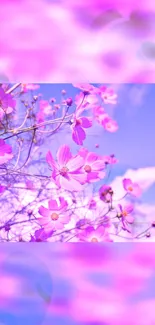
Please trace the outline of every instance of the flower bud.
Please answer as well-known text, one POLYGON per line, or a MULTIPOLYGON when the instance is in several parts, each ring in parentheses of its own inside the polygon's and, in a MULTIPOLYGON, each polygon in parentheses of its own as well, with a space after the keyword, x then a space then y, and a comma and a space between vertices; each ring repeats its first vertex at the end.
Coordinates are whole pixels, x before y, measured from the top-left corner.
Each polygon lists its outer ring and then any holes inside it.
POLYGON ((66 101, 67 106, 71 106, 73 102, 72 98, 67 98, 66 101))

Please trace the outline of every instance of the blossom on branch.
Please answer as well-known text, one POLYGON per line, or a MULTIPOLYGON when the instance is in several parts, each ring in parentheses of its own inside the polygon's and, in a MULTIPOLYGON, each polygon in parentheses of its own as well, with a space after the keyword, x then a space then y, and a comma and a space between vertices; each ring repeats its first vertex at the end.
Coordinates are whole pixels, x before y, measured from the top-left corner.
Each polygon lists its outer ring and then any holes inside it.
POLYGON ((130 180, 132 179, 125 179, 127 178, 123 179, 123 185, 124 189, 128 192, 127 193, 132 195, 136 197, 137 197, 141 196, 141 192, 142 192, 139 185, 136 183, 134 183, 130 180))
POLYGON ((10 145, 6 144, 4 140, 2 139, 0 139, 0 165, 1 165, 8 162, 9 160, 13 158, 12 149, 10 145))
POLYGON ((65 224, 66 224, 70 221, 70 217, 69 212, 67 212, 68 205, 67 201, 65 201, 63 197, 59 197, 59 203, 58 205, 57 201, 52 199, 48 201, 48 209, 43 206, 40 206, 39 210, 39 214, 43 217, 38 219, 41 226, 42 225, 44 228, 45 232, 47 232, 52 229, 55 230, 59 229, 63 229, 64 225, 65 224))
POLYGON ((52 170, 52 178, 56 185, 61 188, 65 189, 69 191, 78 191, 82 190, 82 186, 86 181, 87 177, 83 170, 82 169, 84 162, 84 160, 80 155, 72 156, 69 146, 65 145, 64 145, 59 148, 59 149, 57 153, 57 163, 54 159, 50 151, 47 152, 46 159, 47 163, 51 166, 52 170))

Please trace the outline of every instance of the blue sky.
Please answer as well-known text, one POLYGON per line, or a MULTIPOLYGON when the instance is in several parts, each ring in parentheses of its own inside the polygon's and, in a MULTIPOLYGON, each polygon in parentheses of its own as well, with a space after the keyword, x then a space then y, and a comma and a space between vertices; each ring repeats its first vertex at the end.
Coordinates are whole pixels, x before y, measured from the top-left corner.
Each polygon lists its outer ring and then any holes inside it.
MULTIPOLYGON (((102 130, 99 135, 96 134, 91 136, 91 140, 93 136, 95 141, 100 144, 100 149, 94 149, 94 141, 91 141, 91 147, 90 149, 106 155, 107 154, 114 153, 119 160, 119 169, 128 167, 136 168, 148 166, 153 166, 155 161, 155 151, 153 148, 155 133, 154 123, 155 119, 155 85, 149 84, 144 85, 128 84, 122 84, 118 85, 113 85, 113 88, 117 90, 118 96, 118 104, 114 108, 107 106, 107 111, 114 111, 113 117, 117 120, 120 129, 114 134, 102 130)), ((66 89, 68 97, 73 97, 80 91, 69 84, 45 84, 41 85, 40 92, 44 93, 44 98, 47 99, 54 97, 59 101, 60 97, 60 93, 62 89, 66 89)), ((90 135, 88 135, 89 145, 90 147, 90 135)))

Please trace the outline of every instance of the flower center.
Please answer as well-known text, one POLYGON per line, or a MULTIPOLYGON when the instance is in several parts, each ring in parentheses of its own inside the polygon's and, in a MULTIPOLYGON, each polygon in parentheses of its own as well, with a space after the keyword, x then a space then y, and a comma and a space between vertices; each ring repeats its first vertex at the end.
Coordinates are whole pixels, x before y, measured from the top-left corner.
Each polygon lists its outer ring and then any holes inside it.
POLYGON ((58 220, 59 216, 57 213, 52 213, 51 216, 51 220, 55 221, 58 220))
POLYGON ((129 186, 128 189, 129 191, 133 191, 133 190, 132 186, 129 186))
POLYGON ((98 239, 95 237, 94 236, 91 240, 91 242, 98 242, 98 239))
POLYGON ((67 167, 63 167, 60 171, 60 173, 62 176, 66 176, 66 175, 69 170, 67 167))
POLYGON ((88 173, 92 172, 91 171, 91 167, 89 165, 85 165, 84 170, 88 173))
POLYGON ((77 119, 76 120, 76 126, 81 125, 81 121, 77 119))
POLYGON ((122 214, 125 218, 128 214, 127 211, 124 210, 122 213, 122 214))

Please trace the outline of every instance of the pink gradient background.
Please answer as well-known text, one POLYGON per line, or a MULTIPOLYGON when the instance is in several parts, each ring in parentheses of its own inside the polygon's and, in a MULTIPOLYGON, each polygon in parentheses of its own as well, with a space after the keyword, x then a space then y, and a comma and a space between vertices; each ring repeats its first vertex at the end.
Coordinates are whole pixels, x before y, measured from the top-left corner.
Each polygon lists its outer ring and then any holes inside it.
POLYGON ((155 4, 154 0, 142 0, 139 2, 128 0, 121 1, 119 0, 87 0, 83 1, 67 0, 60 1, 42 0, 35 1, 29 0, 20 0, 10 1, 1 1, 0 20, 0 27, 1 31, 0 40, 0 80, 4 80, 31 82, 104 82, 122 82, 149 83, 155 81, 155 4))

